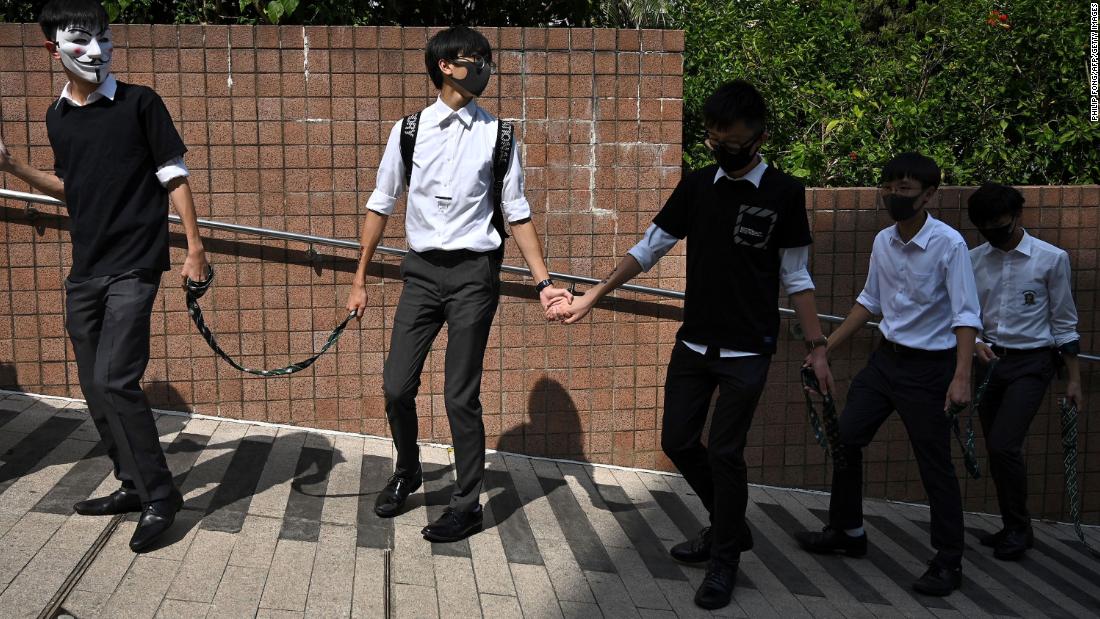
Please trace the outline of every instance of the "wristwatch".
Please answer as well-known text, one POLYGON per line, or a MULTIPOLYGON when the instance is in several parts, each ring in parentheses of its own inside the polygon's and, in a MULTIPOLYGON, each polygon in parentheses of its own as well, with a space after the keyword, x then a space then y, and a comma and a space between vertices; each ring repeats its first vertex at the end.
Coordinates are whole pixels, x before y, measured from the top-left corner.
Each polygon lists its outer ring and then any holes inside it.
POLYGON ((553 280, 548 278, 539 282, 535 285, 535 289, 537 293, 541 293, 544 289, 553 285, 553 280))
POLYGON ((816 348, 821 347, 827 346, 828 341, 826 336, 822 335, 821 337, 815 338, 811 340, 806 340, 805 344, 808 352, 813 352, 816 348))

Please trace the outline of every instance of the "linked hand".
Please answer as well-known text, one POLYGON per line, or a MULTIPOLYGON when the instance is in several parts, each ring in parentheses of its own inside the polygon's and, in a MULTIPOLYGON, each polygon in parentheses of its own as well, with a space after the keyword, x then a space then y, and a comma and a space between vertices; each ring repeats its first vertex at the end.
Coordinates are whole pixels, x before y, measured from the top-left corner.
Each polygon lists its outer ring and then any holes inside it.
POLYGON ((953 406, 959 406, 964 407, 970 404, 971 396, 971 386, 969 377, 965 376, 956 376, 950 384, 944 406, 944 412, 948 411, 953 406))
POLYGON ((977 343, 975 349, 976 354, 979 361, 984 364, 988 364, 997 358, 990 347, 984 343, 977 343))
POLYGON ((545 310, 548 310, 560 300, 567 302, 572 302, 573 298, 573 294, 566 289, 552 286, 548 286, 539 293, 540 297, 540 302, 545 310))
POLYGON ((365 284, 353 284, 349 293, 348 300, 346 306, 348 312, 354 314, 357 318, 361 318, 365 313, 367 307, 368 297, 365 284))
POLYGON ((189 252, 181 269, 180 274, 186 284, 188 278, 195 282, 205 281, 208 277, 209 271, 209 265, 203 249, 195 252, 189 252))

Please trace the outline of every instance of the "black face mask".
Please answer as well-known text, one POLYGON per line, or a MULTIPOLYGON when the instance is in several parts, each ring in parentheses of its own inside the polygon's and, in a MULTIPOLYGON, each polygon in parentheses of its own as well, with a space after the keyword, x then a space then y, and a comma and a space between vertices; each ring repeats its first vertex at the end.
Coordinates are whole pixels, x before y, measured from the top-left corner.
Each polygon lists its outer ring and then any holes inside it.
POLYGON ((731 153, 724 148, 720 146, 712 151, 716 161, 719 165, 727 174, 731 174, 746 167, 752 160, 756 154, 757 149, 742 148, 737 154, 731 153))
POLYGON ((1016 225, 1015 219, 1007 225, 990 228, 978 228, 981 234, 993 247, 1002 248, 1009 243, 1015 231, 1016 225))
POLYGON ((454 82, 464 90, 476 97, 480 96, 484 91, 487 85, 492 72, 489 63, 483 61, 479 62, 464 60, 454 60, 453 64, 467 68, 466 77, 460 80, 451 76, 454 82))
POLYGON ((894 194, 882 195, 882 200, 890 216, 895 222, 907 220, 913 217, 917 211, 915 205, 920 196, 919 194, 915 196, 905 196, 894 194))

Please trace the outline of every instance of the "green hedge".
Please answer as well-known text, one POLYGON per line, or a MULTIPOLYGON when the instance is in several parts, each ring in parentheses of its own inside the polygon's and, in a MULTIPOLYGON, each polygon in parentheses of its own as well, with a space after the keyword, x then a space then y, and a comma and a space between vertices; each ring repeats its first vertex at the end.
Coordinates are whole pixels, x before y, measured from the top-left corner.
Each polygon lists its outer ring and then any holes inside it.
POLYGON ((710 161, 700 139, 702 102, 718 83, 740 76, 757 84, 769 101, 772 118, 767 154, 783 168, 817 186, 874 185, 879 166, 893 154, 913 149, 931 156, 942 166, 949 184, 973 184, 988 179, 1017 184, 1097 183, 1100 178, 1100 126, 1088 121, 1087 75, 1085 71, 1088 3, 1074 0, 1013 0, 1011 10, 975 0, 912 1, 908 0, 680 0, 686 32, 684 159, 692 166, 710 161))
MULTIPOLYGON (((874 185, 880 163, 899 151, 916 150, 934 157, 944 169, 947 184, 972 184, 988 179, 1017 184, 1067 184, 1100 182, 1100 125, 1089 123, 1086 72, 1088 3, 1077 0, 818 0, 670 0, 617 0, 176 0, 104 0, 114 19, 125 22, 186 23, 432 24, 460 22, 476 25, 616 25, 614 19, 681 26, 686 30, 684 162, 693 168, 711 160, 701 143, 700 109, 707 94, 719 83, 739 76, 752 81, 764 92, 772 109, 771 137, 764 153, 782 168, 817 186, 874 185)), ((44 0, 8 0, 0 10, 4 21, 33 21, 44 0)))

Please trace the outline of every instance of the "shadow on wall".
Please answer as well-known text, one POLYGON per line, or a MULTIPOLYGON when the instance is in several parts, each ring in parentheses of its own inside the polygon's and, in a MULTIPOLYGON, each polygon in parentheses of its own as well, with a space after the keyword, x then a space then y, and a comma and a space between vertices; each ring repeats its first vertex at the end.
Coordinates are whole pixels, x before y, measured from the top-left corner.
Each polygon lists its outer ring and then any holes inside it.
POLYGON ((0 389, 4 389, 16 391, 23 391, 18 381, 17 368, 14 363, 4 362, 0 362, 0 389))
POLYGON ((143 383, 143 388, 151 408, 183 412, 191 412, 190 404, 178 390, 170 382, 163 380, 150 380, 143 383))
POLYGON ((583 443, 583 430, 577 408, 568 391, 557 381, 544 377, 537 382, 529 394, 527 409, 529 417, 527 422, 508 431, 501 435, 495 449, 502 451, 537 456, 559 458, 585 462, 583 443))

